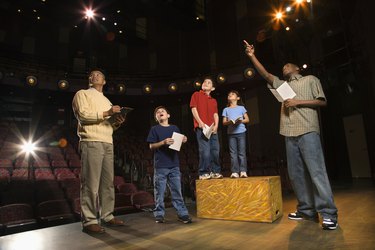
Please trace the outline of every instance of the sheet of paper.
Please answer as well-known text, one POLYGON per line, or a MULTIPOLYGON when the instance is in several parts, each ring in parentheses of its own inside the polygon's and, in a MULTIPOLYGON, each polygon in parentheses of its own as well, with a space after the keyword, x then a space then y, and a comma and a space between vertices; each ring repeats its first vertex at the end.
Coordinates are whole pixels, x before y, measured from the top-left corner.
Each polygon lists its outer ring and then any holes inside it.
POLYGON ((169 148, 177 151, 180 151, 181 146, 183 141, 184 135, 179 133, 173 132, 172 137, 172 138, 174 141, 174 143, 169 146, 169 148))
POLYGON ((285 100, 294 98, 296 95, 296 94, 286 81, 283 84, 276 89, 279 94, 280 94, 281 98, 285 101, 285 100))
POLYGON ((283 102, 284 101, 280 95, 277 91, 276 89, 270 89, 270 90, 275 97, 279 102, 283 102))
POLYGON ((214 123, 210 126, 209 127, 206 123, 203 129, 203 134, 207 137, 205 138, 210 139, 212 132, 212 128, 213 130, 214 123))
POLYGON ((232 123, 235 124, 236 124, 236 122, 243 119, 243 116, 242 115, 240 116, 235 119, 231 119, 232 123))

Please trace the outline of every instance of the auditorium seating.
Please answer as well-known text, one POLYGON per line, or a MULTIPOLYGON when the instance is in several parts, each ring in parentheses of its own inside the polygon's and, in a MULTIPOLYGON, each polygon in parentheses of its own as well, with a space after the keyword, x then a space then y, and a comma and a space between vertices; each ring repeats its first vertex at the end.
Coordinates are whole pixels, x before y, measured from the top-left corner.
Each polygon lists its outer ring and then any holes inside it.
POLYGON ((139 191, 137 192, 132 194, 131 198, 131 202, 135 208, 144 210, 151 211, 153 210, 155 206, 154 197, 149 192, 143 191, 139 191))
POLYGON ((41 225, 44 226, 52 226, 64 224, 73 222, 75 221, 75 217, 71 210, 69 205, 67 201, 64 199, 58 199, 56 200, 51 200, 45 201, 37 205, 37 213, 38 219, 41 225))
POLYGON ((32 206, 28 204, 11 204, 0 207, 0 224, 2 228, 2 235, 25 231, 35 229, 37 228, 37 222, 35 218, 32 206))

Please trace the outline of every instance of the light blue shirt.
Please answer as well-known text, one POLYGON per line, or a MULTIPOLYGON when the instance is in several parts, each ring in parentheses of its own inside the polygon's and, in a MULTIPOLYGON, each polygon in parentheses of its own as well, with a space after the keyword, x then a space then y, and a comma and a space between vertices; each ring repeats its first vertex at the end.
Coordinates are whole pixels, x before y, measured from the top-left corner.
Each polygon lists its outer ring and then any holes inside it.
MULTIPOLYGON (((238 106, 234 107, 227 107, 223 110, 222 115, 222 116, 227 118, 229 120, 235 120, 239 117, 241 117, 240 119, 244 120, 244 114, 248 112, 247 111, 244 106, 238 106)), ((228 125, 227 132, 229 134, 237 134, 242 133, 246 131, 246 126, 242 123, 238 124, 234 124, 228 125)))

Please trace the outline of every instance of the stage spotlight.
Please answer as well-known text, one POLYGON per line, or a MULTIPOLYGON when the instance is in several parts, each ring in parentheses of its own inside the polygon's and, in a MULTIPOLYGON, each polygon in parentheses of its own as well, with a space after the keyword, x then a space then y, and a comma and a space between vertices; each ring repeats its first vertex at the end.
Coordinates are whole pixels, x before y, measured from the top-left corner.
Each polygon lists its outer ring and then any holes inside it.
POLYGON ((202 82, 201 84, 200 80, 195 80, 193 84, 193 86, 194 88, 199 90, 201 88, 202 82))
POLYGON ((172 93, 177 91, 178 87, 176 83, 172 83, 170 84, 169 84, 168 88, 169 92, 171 92, 172 93))
POLYGON ((308 65, 307 64, 303 64, 302 67, 303 69, 307 69, 308 65))
POLYGON ((69 88, 69 82, 66 80, 59 80, 57 84, 59 89, 61 90, 65 90, 69 88))
POLYGON ((282 12, 277 12, 275 15, 276 19, 281 19, 283 16, 282 12))
POLYGON ((126 88, 125 84, 121 83, 120 83, 116 85, 115 89, 118 94, 124 94, 126 92, 126 88))
POLYGON ((300 4, 304 1, 302 0, 296 0, 297 5, 298 4, 300 4))
POLYGON ((147 84, 143 86, 143 92, 146 94, 150 94, 152 92, 152 88, 151 85, 147 84))
POLYGON ((255 70, 252 68, 246 68, 244 71, 244 77, 248 79, 249 79, 253 78, 255 74, 255 70))
POLYGON ((226 80, 227 80, 225 75, 223 73, 219 73, 221 74, 218 74, 216 79, 217 83, 221 84, 226 82, 226 80))
POLYGON ((33 87, 37 85, 37 81, 38 82, 36 77, 34 76, 27 76, 26 79, 26 84, 29 86, 33 87))
POLYGON ((33 143, 29 141, 30 142, 23 142, 25 143, 21 146, 22 152, 24 152, 28 154, 32 154, 36 148, 35 143, 33 143))
POLYGON ((85 18, 89 18, 90 19, 94 17, 95 15, 94 11, 91 9, 87 9, 85 13, 86 14, 85 18))
POLYGON ((289 12, 293 9, 289 6, 287 7, 286 8, 286 12, 289 12))
POLYGON ((286 27, 285 30, 288 31, 290 30, 290 27, 286 27))

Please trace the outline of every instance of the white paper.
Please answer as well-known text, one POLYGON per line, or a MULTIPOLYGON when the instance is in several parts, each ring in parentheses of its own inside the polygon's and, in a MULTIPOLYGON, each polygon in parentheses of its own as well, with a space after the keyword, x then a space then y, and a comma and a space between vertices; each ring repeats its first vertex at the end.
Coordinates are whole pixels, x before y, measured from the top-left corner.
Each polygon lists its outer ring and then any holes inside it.
POLYGON ((172 137, 172 138, 174 141, 174 143, 169 146, 169 148, 177 151, 180 151, 181 146, 183 141, 184 135, 179 133, 173 132, 172 137))
POLYGON ((236 122, 243 119, 243 116, 240 116, 235 119, 231 119, 230 121, 234 124, 236 124, 236 122))
POLYGON ((276 89, 270 89, 270 90, 272 93, 276 98, 279 102, 283 102, 284 100, 283 99, 277 91, 276 89))
POLYGON ((213 131, 213 129, 214 123, 210 126, 209 126, 205 124, 204 128, 203 129, 203 134, 207 137, 205 138, 210 139, 211 135, 213 131))
POLYGON ((291 99, 295 97, 296 95, 296 94, 286 81, 283 84, 276 89, 270 89, 270 90, 279 102, 282 102, 288 99, 291 99))

